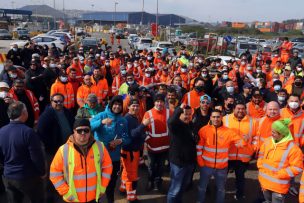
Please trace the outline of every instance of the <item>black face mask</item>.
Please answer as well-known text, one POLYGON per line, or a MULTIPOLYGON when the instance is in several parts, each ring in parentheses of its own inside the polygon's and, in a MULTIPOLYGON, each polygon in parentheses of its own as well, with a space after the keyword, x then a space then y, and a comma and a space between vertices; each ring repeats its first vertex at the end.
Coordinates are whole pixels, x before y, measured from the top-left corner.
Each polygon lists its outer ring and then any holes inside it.
POLYGON ((16 94, 19 95, 24 94, 26 92, 22 89, 15 89, 16 94))
POLYGON ((204 91, 204 86, 198 86, 194 87, 195 91, 200 92, 204 91))
POLYGON ((302 82, 297 81, 293 84, 295 84, 295 86, 300 87, 302 86, 302 82))
POLYGON ((227 105, 228 109, 233 109, 234 106, 235 105, 230 103, 227 105))

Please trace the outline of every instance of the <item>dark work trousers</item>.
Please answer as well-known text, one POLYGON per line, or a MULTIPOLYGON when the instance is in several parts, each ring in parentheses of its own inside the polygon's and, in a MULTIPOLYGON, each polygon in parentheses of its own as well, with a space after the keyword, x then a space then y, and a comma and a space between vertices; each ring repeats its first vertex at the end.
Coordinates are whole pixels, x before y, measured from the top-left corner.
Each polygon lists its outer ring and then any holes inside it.
POLYGON ((247 171, 249 164, 248 162, 243 162, 239 160, 232 160, 228 162, 229 170, 231 170, 231 169, 235 171, 235 175, 236 177, 235 179, 236 195, 237 198, 241 198, 244 196, 245 178, 245 172, 247 171))
POLYGON ((25 197, 29 198, 31 202, 32 203, 42 203, 44 198, 43 186, 43 182, 41 178, 39 177, 33 177, 21 180, 16 180, 5 178, 3 175, 2 177, 5 188, 8 201, 8 203, 22 203, 25 197))
POLYGON ((162 181, 162 177, 165 165, 165 161, 166 161, 168 156, 168 152, 167 151, 158 153, 153 153, 148 151, 148 165, 149 177, 149 181, 152 183, 161 184, 162 181))
POLYGON ((119 169, 120 171, 120 161, 114 161, 112 162, 113 168, 111 176, 111 179, 106 189, 106 195, 108 203, 114 203, 114 194, 117 180, 119 169))
POLYGON ((63 199, 62 198, 56 190, 54 186, 50 180, 49 176, 50 174, 50 166, 54 157, 55 156, 48 153, 46 153, 46 159, 47 165, 46 163, 47 169, 47 177, 48 178, 44 179, 44 186, 45 200, 44 202, 48 203, 52 203, 59 199, 63 199))

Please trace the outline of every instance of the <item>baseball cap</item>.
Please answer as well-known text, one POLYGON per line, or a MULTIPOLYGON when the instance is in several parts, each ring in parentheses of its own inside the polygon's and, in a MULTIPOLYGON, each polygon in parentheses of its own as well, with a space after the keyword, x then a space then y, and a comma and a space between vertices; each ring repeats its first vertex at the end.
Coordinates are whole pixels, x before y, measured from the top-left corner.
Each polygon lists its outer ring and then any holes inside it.
POLYGON ((200 97, 200 102, 204 101, 202 100, 208 100, 206 101, 211 102, 211 97, 209 95, 205 94, 200 97))
POLYGON ((250 83, 246 83, 243 85, 243 89, 251 89, 253 87, 250 83))
POLYGON ((0 82, 0 88, 8 88, 9 89, 10 88, 8 84, 5 82, 0 82))
POLYGON ((88 101, 93 103, 97 103, 98 101, 98 99, 96 95, 94 94, 89 94, 87 98, 88 101))

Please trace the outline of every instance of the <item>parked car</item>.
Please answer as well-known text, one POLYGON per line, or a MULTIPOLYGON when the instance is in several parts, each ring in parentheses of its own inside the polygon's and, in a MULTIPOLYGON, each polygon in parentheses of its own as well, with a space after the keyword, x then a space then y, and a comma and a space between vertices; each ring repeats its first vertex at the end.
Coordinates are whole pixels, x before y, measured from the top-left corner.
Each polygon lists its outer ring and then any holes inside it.
POLYGON ((132 44, 134 39, 140 37, 136 34, 129 34, 128 39, 127 40, 129 45, 131 45, 131 42, 132 44))
POLYGON ((117 31, 116 29, 115 36, 117 38, 124 39, 125 35, 124 36, 124 31, 120 29, 118 29, 117 31))
POLYGON ((80 43, 80 44, 83 48, 85 54, 87 52, 91 49, 95 50, 94 51, 94 53, 97 49, 99 42, 97 38, 93 37, 85 37, 87 38, 82 39, 80 43))
POLYGON ((57 31, 49 35, 60 37, 65 39, 66 43, 69 43, 74 41, 74 36, 67 32, 61 32, 57 31))
POLYGON ((165 41, 160 41, 155 43, 148 49, 154 52, 158 49, 161 51, 162 50, 165 48, 173 48, 173 44, 171 42, 165 41))
POLYGON ((17 30, 16 33, 17 31, 18 39, 24 40, 23 39, 25 40, 30 39, 30 35, 28 31, 29 30, 17 30))
MULTIPOLYGON (((47 35, 38 35, 30 39, 31 42, 32 40, 35 44, 43 46, 44 45, 48 45, 46 46, 50 47, 52 43, 55 43, 56 47, 57 47, 61 50, 63 50, 65 45, 65 42, 61 41, 59 37, 47 35)), ((26 40, 24 41, 17 41, 10 44, 11 48, 14 44, 17 44, 19 48, 22 48, 30 41, 26 40)))
POLYGON ((238 44, 232 43, 230 44, 227 49, 227 54, 230 55, 240 57, 240 55, 244 53, 248 48, 251 54, 255 54, 257 51, 262 49, 263 48, 259 45, 254 43, 241 42, 236 43, 238 44))
POLYGON ((2 39, 12 40, 12 35, 8 30, 4 29, 0 29, 0 39, 1 39, 4 40, 2 39))
POLYGON ((235 57, 227 56, 210 56, 205 59, 207 60, 213 60, 219 58, 221 59, 221 64, 223 65, 227 65, 227 63, 231 60, 240 61, 240 59, 235 57))
POLYGON ((151 47, 152 43, 152 39, 150 38, 138 38, 137 42, 134 43, 134 47, 136 50, 140 50, 149 49, 151 47))

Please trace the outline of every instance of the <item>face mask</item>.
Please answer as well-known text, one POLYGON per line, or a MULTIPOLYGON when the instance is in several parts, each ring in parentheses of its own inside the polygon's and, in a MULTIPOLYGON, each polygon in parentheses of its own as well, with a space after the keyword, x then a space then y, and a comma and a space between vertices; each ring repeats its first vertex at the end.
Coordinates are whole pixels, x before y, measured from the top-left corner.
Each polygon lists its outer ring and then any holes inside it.
POLYGON ((297 67, 296 69, 299 73, 300 71, 301 73, 302 69, 301 67, 297 67))
POLYGON ((302 82, 298 81, 297 80, 294 84, 296 85, 294 86, 301 87, 302 86, 302 82))
POLYGON ((69 78, 60 76, 60 81, 64 83, 65 83, 69 80, 67 79, 69 78))
POLYGON ((109 63, 105 63, 106 66, 109 66, 111 64, 109 63))
POLYGON ((183 73, 187 72, 187 69, 182 68, 181 71, 183 73))
POLYGON ((279 91, 281 88, 281 86, 279 85, 275 85, 274 88, 275 91, 279 91))
POLYGON ((221 65, 218 63, 216 63, 216 67, 219 67, 221 65))
POLYGON ((52 68, 55 68, 56 66, 56 64, 50 64, 51 69, 52 68))
POLYGON ((285 97, 283 96, 278 96, 278 100, 281 102, 284 102, 285 101, 285 97))
POLYGON ((228 93, 233 93, 234 91, 234 87, 226 87, 228 93))
POLYGON ((192 63, 190 63, 189 66, 192 67, 195 65, 192 63))
POLYGON ((148 60, 151 60, 153 58, 151 57, 147 57, 148 60))
POLYGON ((275 54, 274 57, 278 57, 278 54, 275 54))
POLYGON ((17 74, 13 73, 8 75, 10 76, 9 77, 14 79, 17 78, 17 74))
POLYGON ((200 60, 197 61, 200 63, 202 63, 204 61, 200 59, 200 60))
POLYGON ((126 70, 122 70, 121 73, 123 75, 125 75, 127 73, 126 70))
POLYGON ((202 92, 204 90, 204 86, 196 86, 194 89, 198 92, 202 92))
POLYGON ((207 74, 206 73, 202 73, 201 75, 203 78, 207 77, 207 74))
POLYGON ((299 107, 299 103, 297 102, 289 102, 288 104, 291 109, 297 109, 299 107))
POLYGON ((128 64, 127 67, 130 68, 132 67, 132 64, 128 64))
POLYGON ((1 91, 0 94, 0 98, 4 99, 5 98, 6 98, 8 93, 4 91, 1 91))
POLYGON ((251 66, 247 66, 247 70, 252 70, 252 67, 251 66))
POLYGON ((100 57, 101 60, 105 60, 105 57, 100 57))
POLYGON ((134 80, 132 81, 128 81, 127 83, 131 85, 134 84, 134 80))
POLYGON ((13 51, 17 51, 17 48, 13 48, 13 51))
POLYGON ((136 63, 134 63, 134 67, 138 67, 138 64, 136 63))
POLYGON ((227 105, 228 109, 233 109, 234 106, 235 105, 230 103, 227 105))
POLYGON ((241 65, 245 65, 247 63, 243 61, 242 60, 241 65))
POLYGON ((279 79, 274 78, 276 79, 271 80, 274 82, 278 80, 279 79))
POLYGON ((261 73, 263 71, 259 69, 255 71, 258 73, 261 73))
POLYGON ((228 74, 227 76, 226 74, 222 76, 224 80, 227 80, 228 78, 228 74))
POLYGON ((22 89, 15 89, 16 94, 23 94, 24 92, 24 90, 22 89))
POLYGON ((146 73, 145 72, 145 76, 149 78, 151 75, 152 74, 146 73))
POLYGON ((44 66, 42 67, 47 68, 47 65, 45 64, 42 65, 44 66))

